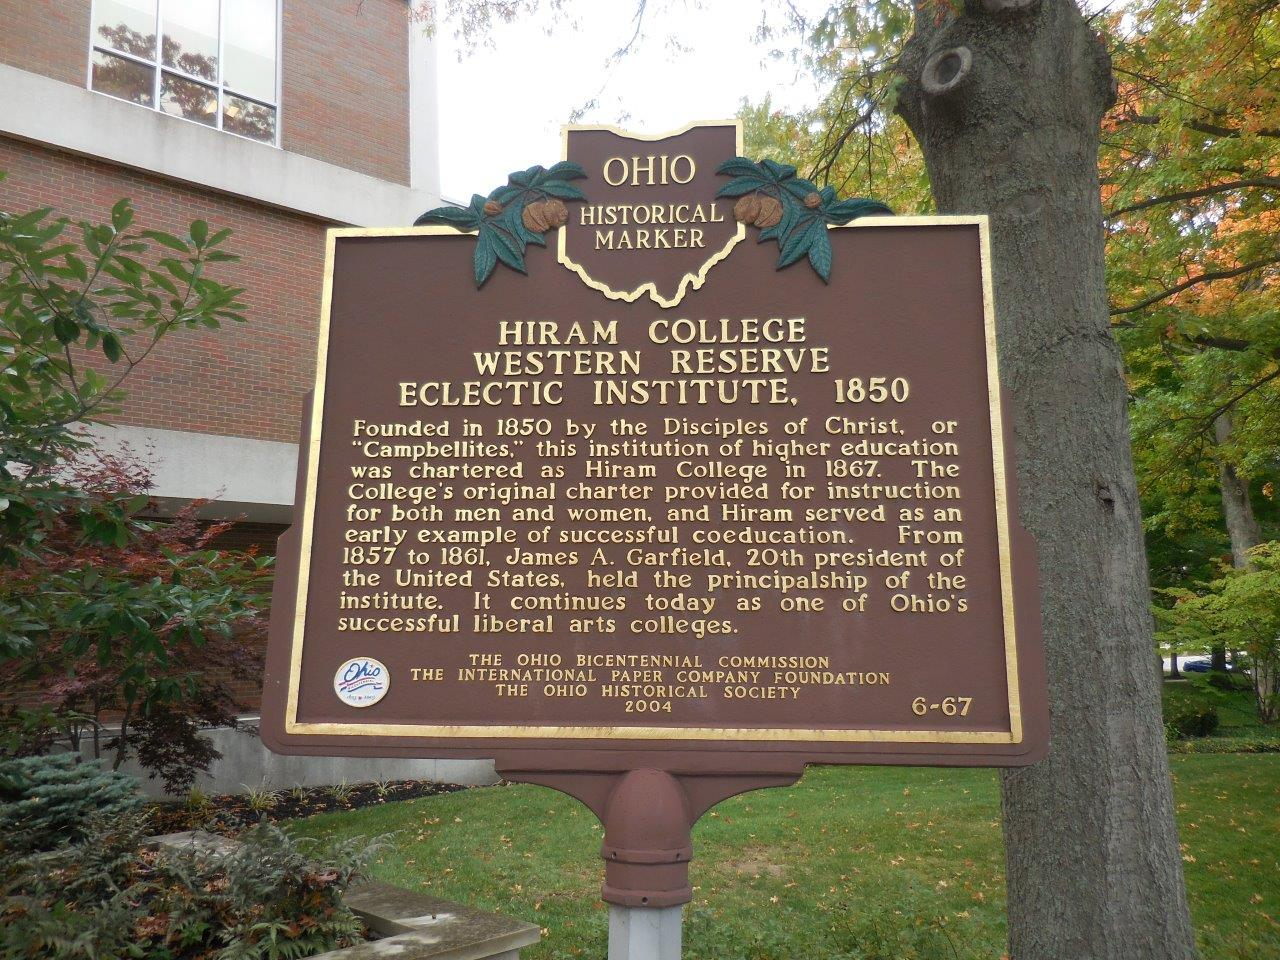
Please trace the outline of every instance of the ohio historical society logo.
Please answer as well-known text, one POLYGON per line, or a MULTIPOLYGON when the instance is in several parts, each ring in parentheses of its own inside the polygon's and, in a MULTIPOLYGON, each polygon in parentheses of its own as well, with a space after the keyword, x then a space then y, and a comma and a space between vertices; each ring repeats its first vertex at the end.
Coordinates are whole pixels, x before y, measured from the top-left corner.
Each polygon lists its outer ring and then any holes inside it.
POLYGON ((373 658, 360 657, 349 659, 338 668, 334 678, 334 690, 339 699, 344 703, 353 707, 367 707, 377 703, 385 696, 389 687, 389 672, 385 665, 373 658))

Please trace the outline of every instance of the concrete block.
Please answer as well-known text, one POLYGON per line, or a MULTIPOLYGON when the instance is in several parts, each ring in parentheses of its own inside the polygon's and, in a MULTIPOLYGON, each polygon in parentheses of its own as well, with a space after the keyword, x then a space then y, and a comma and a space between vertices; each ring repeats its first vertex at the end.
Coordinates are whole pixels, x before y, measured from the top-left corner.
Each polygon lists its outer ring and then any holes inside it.
MULTIPOLYGON (((489 785, 499 780, 491 760, 422 759, 418 760, 353 758, 278 755, 268 751, 251 727, 245 730, 224 728, 211 729, 204 734, 224 756, 211 767, 210 774, 197 775, 195 786, 208 795, 239 794, 264 787, 277 790, 300 786, 325 786, 343 783, 351 784, 384 780, 420 780, 467 785, 489 785)), ((149 779, 137 762, 131 759, 122 764, 121 771, 139 777, 147 795, 156 799, 177 799, 167 794, 159 780, 149 779)), ((87 742, 81 749, 86 757, 92 757, 92 746, 87 742)), ((102 759, 109 764, 113 758, 108 754, 102 759)))

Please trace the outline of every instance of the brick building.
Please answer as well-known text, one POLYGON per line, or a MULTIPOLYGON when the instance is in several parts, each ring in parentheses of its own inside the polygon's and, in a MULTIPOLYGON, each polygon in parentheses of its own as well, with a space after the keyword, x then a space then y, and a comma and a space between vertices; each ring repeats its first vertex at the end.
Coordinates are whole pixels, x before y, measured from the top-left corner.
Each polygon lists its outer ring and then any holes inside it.
POLYGON ((407 224, 438 200, 435 50, 403 0, 0 0, 0 171, 0 207, 13 211, 51 205, 60 215, 102 222, 116 199, 131 197, 143 225, 180 233, 198 216, 235 232, 230 248, 244 256, 232 279, 247 290, 249 324, 171 337, 129 380, 126 406, 102 435, 105 446, 125 441, 152 461, 161 502, 216 497, 211 516, 244 518, 233 538, 270 549, 291 515, 301 397, 311 384, 326 226, 407 224))

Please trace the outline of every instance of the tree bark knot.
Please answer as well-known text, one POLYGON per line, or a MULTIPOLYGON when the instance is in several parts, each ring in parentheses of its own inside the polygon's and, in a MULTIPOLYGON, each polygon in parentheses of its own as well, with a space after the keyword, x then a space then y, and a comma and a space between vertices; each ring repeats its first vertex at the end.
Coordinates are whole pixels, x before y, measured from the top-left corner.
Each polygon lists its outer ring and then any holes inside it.
POLYGON ((1095 480, 1095 496, 1110 512, 1114 513, 1115 509, 1115 496, 1109 483, 1101 480, 1095 480))
POLYGON ((938 50, 927 59, 922 70, 921 81, 924 91, 931 96, 944 96, 960 88, 972 73, 973 57, 971 50, 963 45, 938 50))

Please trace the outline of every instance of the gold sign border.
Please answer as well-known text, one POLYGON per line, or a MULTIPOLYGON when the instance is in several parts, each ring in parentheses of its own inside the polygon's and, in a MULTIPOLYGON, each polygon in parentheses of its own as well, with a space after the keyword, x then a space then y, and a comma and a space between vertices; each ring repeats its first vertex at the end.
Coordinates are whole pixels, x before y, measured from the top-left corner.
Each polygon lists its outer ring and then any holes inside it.
POLYGON ((902 216, 868 217, 828 229, 870 229, 918 226, 977 225, 979 232, 987 376, 993 460, 994 498, 1010 725, 1009 731, 682 727, 656 726, 434 725, 429 724, 298 722, 297 715, 322 431, 336 240, 351 237, 459 236, 459 230, 446 226, 391 228, 337 228, 328 230, 309 443, 301 529, 297 590, 291 645, 285 724, 285 734, 440 738, 505 739, 743 741, 808 743, 835 742, 1020 744, 1023 739, 1011 557, 1011 520, 1007 495, 1007 478, 988 216, 902 216))
MULTIPOLYGON (((590 276, 586 268, 569 257, 566 250, 567 228, 561 227, 558 231, 557 256, 560 263, 576 274, 590 287, 602 293, 610 299, 633 302, 645 294, 662 308, 669 309, 679 304, 690 289, 698 289, 702 286, 711 267, 724 260, 735 246, 746 237, 745 225, 739 222, 735 234, 695 271, 682 276, 673 298, 664 297, 658 290, 656 281, 648 281, 629 291, 620 291, 590 276)), ((682 134, 696 127, 713 126, 731 126, 735 128, 735 143, 736 155, 741 156, 744 150, 743 128, 741 120, 693 122, 672 130, 653 134, 636 133, 611 125, 567 125, 562 127, 562 159, 568 159, 568 141, 570 133, 577 131, 607 131, 624 138, 642 141, 658 141, 682 134)))

